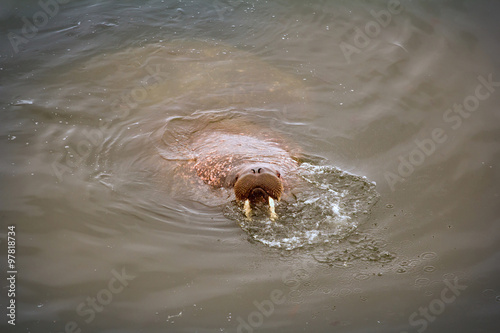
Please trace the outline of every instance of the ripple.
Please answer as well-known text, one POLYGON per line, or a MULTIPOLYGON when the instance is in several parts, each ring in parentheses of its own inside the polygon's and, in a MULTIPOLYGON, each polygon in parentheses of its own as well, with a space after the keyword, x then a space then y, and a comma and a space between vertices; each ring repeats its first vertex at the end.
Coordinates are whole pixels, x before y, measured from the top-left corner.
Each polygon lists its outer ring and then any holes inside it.
POLYGON ((340 289, 340 296, 347 296, 351 294, 352 294, 352 290, 348 288, 344 288, 340 289))
POLYGON ((483 296, 487 298, 494 298, 496 293, 495 290, 491 289, 485 289, 482 293, 483 296))
POLYGON ((350 262, 344 261, 345 262, 339 261, 335 261, 331 264, 333 267, 340 268, 349 268, 353 266, 354 265, 350 262))
POLYGON ((408 266, 411 267, 415 267, 419 265, 420 263, 421 262, 417 259, 411 259, 409 260, 408 261, 408 266))
POLYGON ((373 243, 373 245, 378 247, 379 248, 383 248, 387 246, 387 242, 383 240, 375 240, 371 243, 373 243))
POLYGON ((425 252, 420 255, 420 256, 422 259, 423 260, 432 260, 436 258, 437 258, 437 254, 434 252, 425 252))
POLYGON ((354 278, 358 280, 366 280, 371 278, 371 275, 362 273, 358 273, 354 275, 354 278))
POLYGON ((420 287, 426 286, 430 284, 430 279, 426 278, 417 278, 415 281, 415 286, 420 287))
POLYGON ((332 292, 330 288, 326 287, 319 287, 318 291, 321 293, 326 294, 330 294, 332 292))
POLYGON ((447 274, 443 274, 443 280, 453 280, 458 276, 452 273, 445 273, 447 274))

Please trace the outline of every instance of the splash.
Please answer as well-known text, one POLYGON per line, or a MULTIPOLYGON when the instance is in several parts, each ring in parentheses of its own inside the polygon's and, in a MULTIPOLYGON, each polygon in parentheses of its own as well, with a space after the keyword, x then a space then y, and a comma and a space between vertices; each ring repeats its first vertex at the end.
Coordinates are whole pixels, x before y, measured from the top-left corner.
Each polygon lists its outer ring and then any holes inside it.
POLYGON ((294 200, 290 202, 282 201, 276 207, 276 211, 279 217, 276 221, 272 221, 265 212, 263 207, 257 210, 257 214, 250 219, 245 218, 240 207, 237 207, 234 203, 226 206, 225 213, 226 217, 237 221, 241 228, 247 232, 251 238, 268 246, 287 250, 330 243, 336 243, 350 235, 355 229, 369 217, 371 207, 378 201, 379 195, 375 189, 375 183, 369 181, 364 177, 351 174, 331 166, 319 166, 306 163, 302 163, 298 171, 301 182, 294 194, 294 200))

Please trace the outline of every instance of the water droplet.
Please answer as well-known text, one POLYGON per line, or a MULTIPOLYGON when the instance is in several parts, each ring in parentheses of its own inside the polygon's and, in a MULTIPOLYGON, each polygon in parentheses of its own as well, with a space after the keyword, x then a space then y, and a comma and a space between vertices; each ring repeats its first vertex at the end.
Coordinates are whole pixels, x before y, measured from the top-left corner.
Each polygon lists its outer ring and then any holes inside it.
POLYGON ((435 271, 436 268, 433 266, 427 266, 422 269, 426 272, 431 272, 435 271))

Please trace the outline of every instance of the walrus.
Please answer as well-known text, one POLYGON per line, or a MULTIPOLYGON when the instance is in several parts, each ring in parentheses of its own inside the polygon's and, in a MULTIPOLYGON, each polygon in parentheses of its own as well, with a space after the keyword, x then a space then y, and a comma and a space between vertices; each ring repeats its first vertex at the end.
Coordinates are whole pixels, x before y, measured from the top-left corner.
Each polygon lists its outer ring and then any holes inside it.
POLYGON ((275 204, 290 192, 294 177, 293 174, 299 164, 297 159, 293 156, 297 149, 295 146, 285 145, 286 140, 276 135, 270 130, 263 129, 259 126, 232 120, 224 120, 214 124, 210 124, 200 130, 186 143, 193 154, 187 169, 191 169, 207 184, 217 188, 223 187, 233 190, 236 201, 243 204, 245 216, 250 219, 252 215, 252 207, 268 205, 269 215, 272 220, 278 219, 275 209, 275 204), (244 132, 237 131, 245 128, 244 132))

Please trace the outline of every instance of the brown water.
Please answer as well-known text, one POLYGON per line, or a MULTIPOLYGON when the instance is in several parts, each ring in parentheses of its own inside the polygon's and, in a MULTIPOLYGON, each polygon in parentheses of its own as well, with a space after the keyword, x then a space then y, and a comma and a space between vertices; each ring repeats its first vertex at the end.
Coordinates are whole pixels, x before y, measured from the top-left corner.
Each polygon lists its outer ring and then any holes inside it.
MULTIPOLYGON (((496 1, 402 1, 400 8, 389 1, 136 1, 124 3, 81 1, 43 8, 37 1, 1 2, 0 112, 2 276, 7 277, 7 226, 15 226, 16 296, 9 296, 10 281, 4 280, 0 301, 2 311, 1 332, 302 332, 497 332, 500 321, 499 181, 500 137, 500 7, 496 1), (343 172, 357 182, 375 182, 379 198, 365 219, 354 219, 353 228, 342 228, 331 243, 311 244, 291 250, 280 249, 239 224, 235 203, 198 182, 179 189, 178 176, 153 139, 171 117, 191 117, 195 112, 239 112, 297 144, 307 161, 305 177, 317 181, 297 204, 305 204, 321 183, 330 191, 343 172), (176 45, 199 45, 200 41, 226 49, 233 55, 226 65, 249 73, 245 82, 210 67, 229 55, 206 52, 191 66, 184 66, 181 54, 169 60, 159 50, 176 45), (6 308, 12 298, 16 301, 16 326, 9 324, 6 308), (322 179, 319 167, 334 174, 322 179), (36 18, 37 32, 28 26, 36 18), (278 82, 276 93, 267 93, 278 82)), ((327 199, 310 213, 291 220, 297 224, 325 213, 327 199)), ((277 210, 289 220, 294 208, 282 202, 277 210)))

